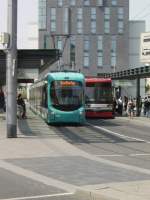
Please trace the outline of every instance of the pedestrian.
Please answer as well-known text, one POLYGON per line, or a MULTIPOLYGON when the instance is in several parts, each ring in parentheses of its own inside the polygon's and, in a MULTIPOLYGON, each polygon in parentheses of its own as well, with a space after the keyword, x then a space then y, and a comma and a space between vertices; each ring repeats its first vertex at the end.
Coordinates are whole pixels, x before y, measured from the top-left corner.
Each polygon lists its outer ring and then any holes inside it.
POLYGON ((150 98, 148 98, 147 100, 147 104, 146 107, 147 105, 146 112, 146 117, 149 117, 150 115, 150 98))
POLYGON ((148 98, 146 96, 144 99, 144 116, 147 116, 148 110, 148 106, 149 108, 148 103, 148 98))
POLYGON ((128 102, 127 108, 128 110, 128 114, 131 119, 132 119, 134 115, 134 111, 135 105, 133 101, 133 99, 130 99, 128 102))
POLYGON ((116 99, 117 98, 113 97, 112 108, 113 115, 115 118, 116 109, 117 101, 116 103, 116 99))
POLYGON ((26 107, 24 99, 23 99, 21 94, 19 94, 17 100, 17 104, 22 107, 23 112, 21 117, 24 118, 26 118, 26 107))
POLYGON ((127 96, 124 96, 124 109, 125 113, 127 110, 128 98, 127 96))
POLYGON ((1 87, 0 89, 0 110, 3 110, 5 113, 5 98, 4 93, 1 87))
POLYGON ((123 101, 121 96, 118 100, 118 114, 122 116, 123 106, 123 101))

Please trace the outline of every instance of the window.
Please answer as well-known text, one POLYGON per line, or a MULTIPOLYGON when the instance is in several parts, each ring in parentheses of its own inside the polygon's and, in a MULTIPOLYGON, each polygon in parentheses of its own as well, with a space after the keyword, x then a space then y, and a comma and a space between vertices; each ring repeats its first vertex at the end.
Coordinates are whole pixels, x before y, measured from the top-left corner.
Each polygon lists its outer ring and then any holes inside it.
POLYGON ((124 18, 124 8, 120 7, 118 9, 118 18, 119 20, 123 20, 124 18))
POLYGON ((84 52, 84 58, 83 63, 84 61, 83 65, 84 63, 84 67, 89 67, 89 52, 84 52))
POLYGON ((96 33, 96 8, 91 8, 91 33, 96 33))
POLYGON ((50 39, 51 39, 49 35, 44 35, 44 44, 43 48, 46 49, 50 49, 51 48, 50 45, 50 39))
POLYGON ((51 32, 55 32, 56 30, 56 8, 51 8, 50 11, 50 24, 51 32))
POLYGON ((116 36, 112 36, 111 45, 111 50, 112 52, 116 52, 116 36))
POLYGON ((104 14, 104 32, 106 33, 110 33, 110 8, 109 7, 105 7, 104 14))
POLYGON ((83 12, 82 8, 78 8, 77 11, 77 33, 81 34, 83 31, 83 12))
POLYGON ((46 29, 46 0, 39 0, 39 29, 46 29))
POLYGON ((89 6, 90 4, 90 0, 83 0, 84 6, 89 6))
POLYGON ((91 8, 91 20, 96 20, 96 8, 92 7, 94 8, 91 8))
POLYGON ((110 21, 104 21, 104 32, 106 33, 110 33, 110 21))
POLYGON ((90 45, 89 36, 85 36, 84 39, 84 50, 83 57, 84 55, 83 62, 84 67, 89 67, 90 62, 89 59, 90 54, 89 56, 90 45))
POLYGON ((117 0, 112 0, 112 6, 117 6, 117 0))
POLYGON ((115 69, 116 63, 116 36, 112 36, 111 41, 111 67, 112 65, 115 69))
POLYGON ((60 36, 58 37, 57 38, 57 49, 62 50, 62 37, 60 36))
POLYGON ((103 6, 103 0, 97 0, 97 6, 103 6))
POLYGON ((104 14, 104 19, 106 20, 110 20, 110 8, 109 7, 105 7, 104 14))
POLYGON ((74 65, 75 67, 75 36, 71 36, 70 41, 70 60, 72 68, 74 65))
POLYGON ((124 32, 124 25, 123 21, 118 21, 118 33, 120 33, 120 34, 124 32))
POLYGON ((102 67, 103 65, 103 52, 99 51, 97 53, 97 63, 98 67, 102 67))
POLYGON ((58 6, 61 7, 63 6, 63 0, 57 0, 58 6))
POLYGON ((97 44, 97 50, 101 50, 102 52, 103 48, 103 37, 102 36, 98 36, 97 41, 98 41, 97 44))
POLYGON ((71 6, 75 6, 76 4, 76 0, 70 0, 70 4, 71 6))
POLYGON ((102 36, 98 36, 97 39, 97 65, 98 67, 102 67, 103 65, 103 37, 102 36))
POLYGON ((68 8, 64 8, 64 33, 67 34, 68 34, 69 24, 69 20, 68 22, 69 18, 69 9, 68 8))

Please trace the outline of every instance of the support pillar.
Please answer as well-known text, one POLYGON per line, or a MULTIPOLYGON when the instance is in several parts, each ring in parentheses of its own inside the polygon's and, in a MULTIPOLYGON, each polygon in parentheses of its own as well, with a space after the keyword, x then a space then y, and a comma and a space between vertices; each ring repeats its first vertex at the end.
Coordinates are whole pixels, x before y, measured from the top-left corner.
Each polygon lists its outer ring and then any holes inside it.
POLYGON ((7 132, 7 137, 9 138, 13 138, 17 137, 17 130, 16 126, 17 122, 17 105, 16 101, 17 91, 17 0, 8 0, 8 32, 10 35, 10 39, 8 48, 7 52, 6 71, 6 83, 7 87, 6 106, 6 114, 7 132))
POLYGON ((141 78, 137 77, 136 82, 136 115, 139 116, 140 116, 140 79, 141 78))

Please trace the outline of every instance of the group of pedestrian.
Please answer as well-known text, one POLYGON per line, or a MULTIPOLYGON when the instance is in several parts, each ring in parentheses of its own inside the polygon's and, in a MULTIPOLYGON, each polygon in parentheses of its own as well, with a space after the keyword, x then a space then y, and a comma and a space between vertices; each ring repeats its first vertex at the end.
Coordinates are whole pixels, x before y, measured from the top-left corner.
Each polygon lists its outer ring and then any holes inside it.
POLYGON ((136 107, 136 99, 134 98, 129 98, 126 96, 123 97, 125 98, 120 97, 116 100, 117 99, 113 98, 113 111, 114 115, 116 114, 120 116, 124 115, 123 114, 124 111, 125 113, 125 114, 131 118, 133 118, 134 114, 135 116, 136 109, 135 111, 136 107))
MULTIPOLYGON (((26 118, 26 105, 24 99, 23 99, 21 94, 18 94, 17 101, 17 106, 20 106, 21 110, 20 114, 21 112, 21 118, 24 118, 22 119, 26 118)), ((5 112, 6 110, 5 96, 3 91, 1 87, 0 90, 0 112, 5 112)))
POLYGON ((141 96, 139 96, 136 100, 136 98, 129 97, 131 98, 126 97, 125 95, 123 100, 122 97, 120 97, 117 99, 113 98, 113 111, 114 115, 118 114, 116 115, 122 116, 123 112, 128 116, 131 118, 132 118, 138 114, 138 116, 140 116, 142 112, 146 117, 150 117, 150 96, 146 97, 142 100, 141 96))

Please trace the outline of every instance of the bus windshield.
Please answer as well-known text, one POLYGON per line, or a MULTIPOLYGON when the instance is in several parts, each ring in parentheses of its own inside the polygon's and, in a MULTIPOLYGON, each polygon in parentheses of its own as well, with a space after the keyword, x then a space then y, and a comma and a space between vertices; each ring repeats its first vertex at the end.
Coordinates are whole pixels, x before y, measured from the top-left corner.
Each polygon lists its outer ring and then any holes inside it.
POLYGON ((105 83, 86 83, 86 92, 85 90, 86 97, 85 95, 86 99, 85 98, 86 103, 92 103, 94 104, 105 103, 103 104, 107 103, 111 103, 112 101, 112 89, 111 84, 109 81, 108 83, 104 82, 105 83))
POLYGON ((67 80, 67 81, 62 80, 64 81, 53 81, 51 84, 50 93, 52 105, 54 107, 61 110, 67 110, 69 111, 77 109, 83 105, 83 86, 81 82, 67 80))

